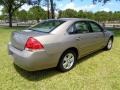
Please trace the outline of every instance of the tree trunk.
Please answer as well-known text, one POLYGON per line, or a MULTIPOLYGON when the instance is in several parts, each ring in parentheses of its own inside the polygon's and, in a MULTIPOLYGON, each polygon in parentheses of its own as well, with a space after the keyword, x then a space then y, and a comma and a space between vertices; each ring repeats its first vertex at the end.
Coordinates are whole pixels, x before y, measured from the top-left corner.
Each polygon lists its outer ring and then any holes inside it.
POLYGON ((48 16, 47 16, 49 20, 50 18, 50 14, 49 10, 47 12, 48 16))
POLYGON ((37 21, 38 24, 39 22, 39 18, 35 21, 37 21))
POLYGON ((52 19, 56 18, 55 17, 54 10, 53 0, 50 0, 51 8, 52 19))
POLYGON ((48 12, 47 10, 48 19, 50 19, 50 15, 49 8, 49 0, 48 0, 47 7, 48 12))
POLYGON ((10 12, 8 13, 9 23, 9 27, 12 27, 12 13, 10 12))

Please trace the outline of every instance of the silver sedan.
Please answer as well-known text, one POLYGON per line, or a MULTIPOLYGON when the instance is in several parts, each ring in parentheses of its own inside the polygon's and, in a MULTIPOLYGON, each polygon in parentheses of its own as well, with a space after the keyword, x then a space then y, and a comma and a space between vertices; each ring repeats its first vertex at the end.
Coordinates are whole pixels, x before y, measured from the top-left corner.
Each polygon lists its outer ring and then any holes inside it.
POLYGON ((106 30, 97 23, 95 21, 86 19, 70 18, 62 18, 60 19, 46 20, 34 26, 27 29, 28 30, 17 31, 12 33, 11 40, 8 45, 8 49, 9 53, 13 58, 14 63, 20 67, 28 71, 33 71, 50 68, 55 67, 59 68, 59 70, 64 72, 67 71, 71 70, 75 65, 77 60, 85 56, 98 50, 103 48, 107 50, 110 50, 112 47, 113 39, 114 37, 112 32, 106 30))

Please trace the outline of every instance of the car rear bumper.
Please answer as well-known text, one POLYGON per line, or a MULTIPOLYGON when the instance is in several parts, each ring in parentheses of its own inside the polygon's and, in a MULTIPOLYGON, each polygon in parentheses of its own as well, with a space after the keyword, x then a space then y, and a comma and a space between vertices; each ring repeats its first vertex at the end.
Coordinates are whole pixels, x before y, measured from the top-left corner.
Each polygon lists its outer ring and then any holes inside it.
POLYGON ((53 59, 51 55, 50 60, 49 57, 45 50, 33 51, 33 52, 25 50, 21 51, 15 48, 10 44, 8 44, 8 48, 9 54, 10 55, 12 56, 15 64, 20 67, 24 69, 25 70, 30 71, 34 71, 43 69, 50 68, 55 66, 55 62, 53 61, 54 57, 53 59))

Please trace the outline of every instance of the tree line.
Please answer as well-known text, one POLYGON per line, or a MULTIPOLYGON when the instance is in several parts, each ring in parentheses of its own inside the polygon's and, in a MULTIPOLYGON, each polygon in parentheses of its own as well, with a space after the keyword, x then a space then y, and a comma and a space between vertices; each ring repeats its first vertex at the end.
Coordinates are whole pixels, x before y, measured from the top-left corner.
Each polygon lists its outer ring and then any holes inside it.
MULTIPOLYGON (((47 8, 47 18, 50 18, 51 15, 51 18, 55 18, 55 7, 56 5, 55 0, 33 0, 37 2, 33 3, 32 2, 31 4, 32 0, 0 0, 0 5, 2 5, 4 7, 7 14, 6 14, 8 17, 9 22, 9 26, 12 27, 12 23, 13 17, 14 16, 16 11, 23 5, 27 3, 28 4, 36 6, 34 5, 38 6, 42 6, 40 4, 42 1, 46 4, 44 6, 48 7, 47 8)), ((110 0, 90 0, 94 2, 92 3, 95 4, 101 2, 105 4, 106 3, 109 1, 112 1, 110 0)), ((75 0, 70 0, 71 2, 75 0)), ((61 0, 56 0, 59 1, 63 1, 61 0)), ((117 1, 119 0, 115 0, 117 1)))
POLYGON ((76 18, 84 18, 91 19, 95 20, 99 22, 114 21, 120 21, 120 11, 113 12, 111 11, 108 12, 104 11, 98 11, 94 13, 89 11, 85 11, 79 10, 78 12, 75 10, 71 9, 67 9, 63 11, 59 11, 59 17, 58 15, 59 18, 63 17, 76 18))
MULTIPOLYGON (((28 10, 30 11, 22 10, 16 10, 13 15, 12 18, 14 21, 18 21, 17 20, 22 22, 22 21, 26 22, 24 21, 33 20, 37 20, 35 21, 39 22, 39 20, 43 19, 47 19, 47 11, 46 11, 40 7, 38 6, 33 6, 33 7, 28 10)), ((7 13, 5 9, 6 8, 3 8, 2 13, 2 15, 0 15, 0 19, 3 20, 9 20, 8 17, 7 13)))
POLYGON ((46 6, 48 10, 47 13, 49 19, 50 15, 49 12, 51 12, 51 18, 54 18, 55 14, 54 13, 55 8, 54 7, 55 5, 54 0, 0 0, 0 5, 3 6, 7 14, 6 14, 8 17, 9 23, 9 27, 12 27, 13 16, 14 16, 16 11, 22 6, 25 4, 36 6, 40 6, 41 2, 44 2, 44 6, 46 6))
MULTIPOLYGON (((62 11, 61 10, 57 13, 59 14, 56 14, 56 18, 84 18, 91 19, 95 20, 99 22, 114 21, 120 21, 120 11, 113 12, 109 11, 111 12, 101 11, 99 11, 94 13, 89 11, 85 11, 81 10, 77 12, 76 10, 71 9, 67 9, 62 11)), ((20 10, 16 10, 13 16, 13 19, 16 20, 22 21, 35 20, 38 22, 40 21, 38 20, 46 19, 48 18, 47 13, 49 13, 42 8, 38 6, 33 6, 33 7, 29 9, 29 11, 22 10, 18 11, 20 10)), ((6 16, 6 12, 4 8, 2 11, 2 15, 0 17, 1 21, 2 19, 4 20, 9 18, 6 16)), ((49 14, 51 14, 50 12, 49 14)))

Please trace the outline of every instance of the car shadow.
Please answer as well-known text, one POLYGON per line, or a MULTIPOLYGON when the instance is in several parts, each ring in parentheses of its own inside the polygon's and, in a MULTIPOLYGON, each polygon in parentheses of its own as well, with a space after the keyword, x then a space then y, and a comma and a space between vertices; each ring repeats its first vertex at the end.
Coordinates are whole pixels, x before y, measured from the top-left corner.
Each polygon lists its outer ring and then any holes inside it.
MULTIPOLYGON (((15 68, 15 69, 21 76, 30 81, 37 81, 49 78, 55 76, 53 75, 61 74, 61 72, 57 71, 56 68, 53 68, 44 70, 36 71, 32 72, 26 71, 18 67, 17 65, 13 64, 15 68)), ((97 55, 98 54, 103 52, 103 50, 100 50, 96 52, 88 55, 84 57, 79 60, 78 61, 77 65, 89 59, 90 58, 91 58, 97 55)))
POLYGON ((16 71, 23 77, 28 80, 31 81, 37 81, 49 78, 55 75, 59 74, 61 73, 54 68, 47 69, 38 71, 28 71, 24 70, 13 63, 14 66, 16 71))

